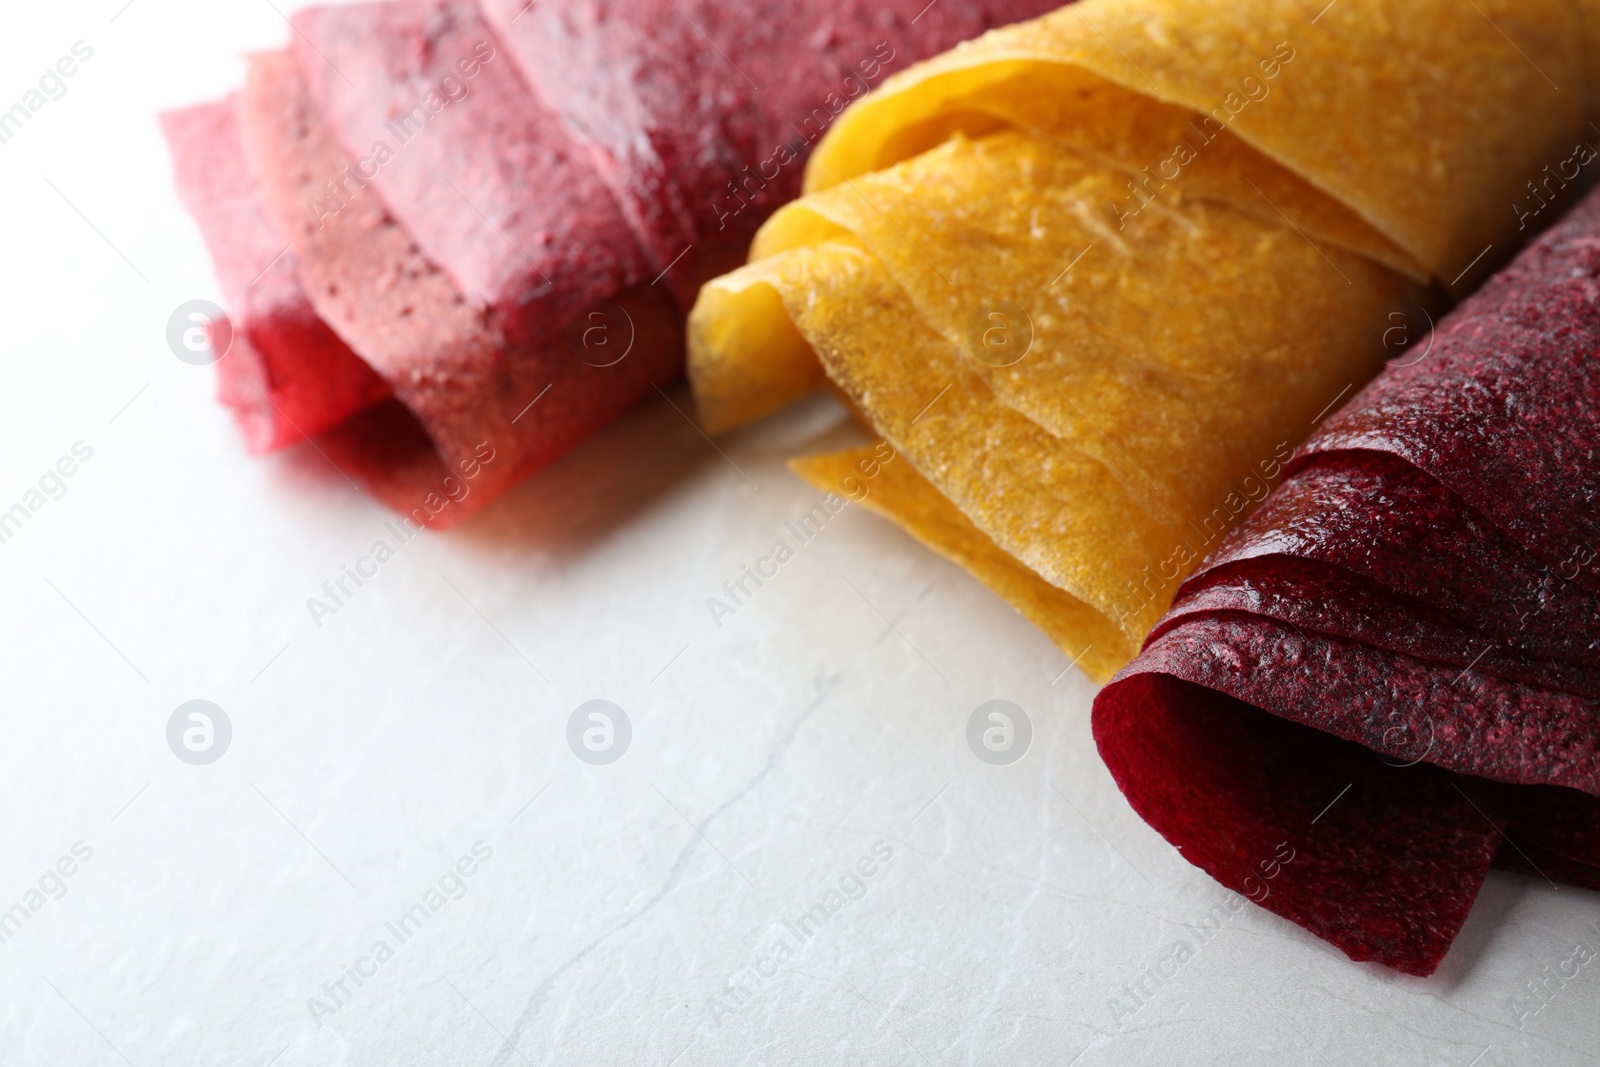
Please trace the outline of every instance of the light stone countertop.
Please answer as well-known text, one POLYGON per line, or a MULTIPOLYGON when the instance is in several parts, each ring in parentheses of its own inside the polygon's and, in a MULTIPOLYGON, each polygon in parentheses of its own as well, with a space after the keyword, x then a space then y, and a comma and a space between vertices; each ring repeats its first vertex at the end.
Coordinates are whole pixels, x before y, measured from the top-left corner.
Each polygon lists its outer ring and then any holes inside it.
POLYGON ((175 202, 154 113, 237 85, 243 51, 281 44, 288 30, 269 0, 99 0, 13 9, 0 40, 0 108, 82 39, 94 56, 0 151, 4 212, 0 510, 11 507, 78 441, 93 454, 0 550, 0 909, 24 907, 0 947, 0 1064, 10 1067, 608 1064, 1342 1064, 1588 1064, 1600 1055, 1600 925, 1600 896, 1494 873, 1453 952, 1429 981, 1357 964, 1299 929, 1224 892, 1132 814, 1096 755, 1087 720, 1094 689, 1044 637, 966 575, 859 508, 847 507, 805 544, 785 529, 820 497, 785 469, 786 456, 850 440, 841 410, 823 398, 711 446, 671 405, 654 400, 454 533, 397 540, 384 513, 304 446, 264 461, 248 458, 212 393, 213 372, 177 361, 164 342, 167 317, 187 299, 219 297, 197 232, 175 202), (973 709, 999 698, 1023 708, 1033 733, 1022 759, 1000 767, 976 759, 966 740, 973 709), (566 740, 573 710, 603 698, 622 710, 632 731, 625 754, 606 766, 580 762, 566 740), (167 745, 174 709, 197 698, 224 709, 232 739, 215 763, 188 766, 167 745), (382 539, 395 553, 338 611, 314 621, 305 602, 382 539), (706 602, 783 538, 793 556, 733 614, 714 621, 706 602))

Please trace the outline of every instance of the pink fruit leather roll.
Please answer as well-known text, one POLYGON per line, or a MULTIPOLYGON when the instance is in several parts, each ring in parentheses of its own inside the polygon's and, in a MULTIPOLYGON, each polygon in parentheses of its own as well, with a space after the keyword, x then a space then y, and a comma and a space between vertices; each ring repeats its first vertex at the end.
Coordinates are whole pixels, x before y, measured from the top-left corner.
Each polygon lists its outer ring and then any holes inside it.
POLYGON ((234 327, 232 344, 218 362, 218 398, 232 410, 252 452, 265 452, 330 428, 390 395, 390 387, 319 318, 301 288, 298 261, 287 239, 264 214, 241 152, 234 100, 164 114, 161 119, 176 161, 176 181, 180 199, 198 221, 209 248, 234 327))
POLYGON ((406 0, 307 9, 295 15, 292 50, 254 57, 237 105, 211 105, 167 119, 184 197, 205 233, 247 343, 223 369, 223 392, 256 448, 273 448, 307 433, 345 474, 418 523, 441 529, 460 521, 682 372, 682 321, 703 280, 741 261, 753 232, 772 210, 798 193, 808 149, 843 108, 891 72, 991 27, 1053 9, 1056 0, 890 0, 786 0, 750 5, 721 0, 527 3, 406 0), (252 390, 249 383, 270 377, 274 389, 252 390))

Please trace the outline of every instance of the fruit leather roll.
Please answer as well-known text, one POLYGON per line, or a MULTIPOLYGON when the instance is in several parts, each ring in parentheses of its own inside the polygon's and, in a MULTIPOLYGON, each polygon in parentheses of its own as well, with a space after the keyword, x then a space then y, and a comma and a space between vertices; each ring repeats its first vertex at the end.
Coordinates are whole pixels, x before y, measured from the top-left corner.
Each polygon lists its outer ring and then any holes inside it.
MULTIPOLYGON (((442 528, 459 521, 635 402, 652 385, 676 378, 681 358, 679 315, 667 293, 620 284, 616 270, 595 275, 587 269, 633 240, 624 223, 604 241, 607 193, 562 131, 534 102, 502 59, 497 93, 484 90, 477 113, 516 132, 542 122, 543 150, 579 160, 573 173, 555 175, 522 158, 474 180, 470 153, 454 170, 442 166, 441 189, 458 188, 495 207, 483 188, 504 187, 517 175, 539 177, 563 192, 545 197, 567 224, 588 219, 590 226, 561 230, 562 247, 588 259, 561 261, 567 304, 609 296, 581 318, 555 316, 559 328, 528 336, 550 305, 512 299, 495 308, 482 292, 515 293, 516 272, 472 235, 485 228, 500 243, 508 230, 534 248, 516 219, 449 216, 461 239, 439 252, 459 273, 447 276, 368 187, 376 158, 388 158, 396 182, 418 181, 405 155, 353 157, 340 146, 299 68, 286 53, 255 57, 241 97, 164 117, 182 195, 205 235, 237 327, 233 347, 219 363, 219 394, 233 408, 253 450, 267 450, 311 435, 340 470, 419 523, 442 528), (599 197, 598 205, 574 201, 572 195, 599 197)), ((466 32, 474 78, 458 68, 449 85, 489 86, 492 57, 471 49, 485 38, 466 32)), ((432 117, 434 143, 465 149, 461 132, 443 114, 432 117)), ((525 136, 501 154, 532 151, 525 136)), ((535 276, 542 261, 517 258, 535 276)), ((418 89, 424 110, 434 101, 418 89)))
MULTIPOLYGON (((455 523, 681 372, 681 313, 672 293, 692 299, 701 262, 725 262, 777 202, 797 189, 801 157, 847 99, 865 92, 899 56, 925 56, 997 22, 1046 10, 1047 0, 961 0, 951 14, 865 13, 868 5, 771 4, 758 34, 745 31, 750 12, 703 5, 673 19, 696 17, 693 54, 664 51, 660 14, 639 3, 573 10, 577 29, 521 9, 502 13, 523 62, 520 72, 473 2, 409 1, 310 9, 295 15, 293 56, 257 56, 239 106, 243 159, 218 160, 178 141, 180 171, 207 171, 229 202, 249 203, 291 250, 283 274, 304 287, 299 295, 376 373, 384 404, 327 401, 308 434, 348 417, 318 447, 388 503, 437 528, 455 523), (710 32, 755 68, 787 74, 763 91, 723 93, 730 68, 701 61, 720 48, 710 32), (604 54, 607 63, 553 75, 539 57, 604 54), (796 24, 832 35, 826 63, 791 30, 796 24), (861 52, 848 76, 837 58, 861 52), (647 142, 655 156, 623 150, 647 142), (732 182, 748 169, 743 195, 732 182), (676 246, 690 232, 695 249, 676 246)), ((308 360, 292 386, 315 397, 325 361, 308 360)), ((212 211, 198 214, 214 247, 231 239, 212 211)), ((258 316, 264 333, 280 332, 267 308, 258 316)), ((236 363, 259 372, 260 358, 248 351, 236 363)))
POLYGON ((721 0, 567 0, 559 4, 530 4, 525 0, 484 0, 482 7, 530 85, 592 149, 594 161, 660 269, 673 265, 663 282, 690 308, 703 281, 741 263, 751 236, 772 210, 799 194, 806 157, 847 104, 880 84, 887 75, 1001 24, 1034 17, 1058 7, 1063 0, 769 0, 737 3, 721 0))
POLYGON ((1594 194, 1442 322, 1418 355, 1392 365, 1297 452, 1281 487, 1190 576, 1140 655, 1097 697, 1093 727, 1101 752, 1132 806, 1193 863, 1350 954, 1415 974, 1431 974, 1452 943, 1491 865, 1600 890, 1600 508, 1600 194, 1594 194), (1267 880, 1262 866, 1281 847, 1297 857, 1267 880))
MULTIPOLYGON (((1586 178, 1585 17, 1567 3, 1470 5, 1194 0, 1086 0, 1034 21, 1000 29, 896 76, 836 121, 807 166, 806 196, 778 211, 755 236, 748 265, 705 286, 689 321, 689 376, 706 422, 726 429, 827 383, 928 482, 928 489, 897 479, 871 505, 970 569, 1043 627, 1097 681, 1131 659, 1185 577, 1269 489, 1318 419, 1381 369, 1392 316, 1421 317, 1477 282, 1586 178)), ((838 462, 802 464, 801 473, 832 489, 838 462)))
POLYGON ((225 101, 162 115, 163 128, 174 153, 178 196, 198 222, 210 250, 222 291, 231 309, 232 342, 218 363, 218 398, 233 411, 251 452, 265 452, 329 429, 391 395, 389 386, 317 316, 302 288, 297 259, 279 228, 265 215, 241 150, 233 97, 225 101))
POLYGON ((534 95, 471 0, 401 0, 304 9, 294 15, 293 53, 311 99, 352 164, 327 177, 308 215, 333 223, 347 201, 369 186, 428 258, 470 302, 487 310, 504 329, 508 343, 546 343, 575 316, 660 273, 595 164, 592 153, 534 95))
POLYGON ((287 52, 254 56, 240 100, 242 139, 268 213, 287 232, 299 259, 300 275, 312 306, 393 388, 396 402, 381 404, 334 429, 320 444, 336 465, 394 508, 438 529, 460 521, 632 405, 647 391, 678 376, 681 357, 677 312, 666 292, 641 285, 620 293, 578 336, 518 341, 496 309, 464 293, 378 198, 365 190, 351 191, 334 213, 325 212, 328 182, 341 180, 350 159, 315 101, 302 70, 287 52))

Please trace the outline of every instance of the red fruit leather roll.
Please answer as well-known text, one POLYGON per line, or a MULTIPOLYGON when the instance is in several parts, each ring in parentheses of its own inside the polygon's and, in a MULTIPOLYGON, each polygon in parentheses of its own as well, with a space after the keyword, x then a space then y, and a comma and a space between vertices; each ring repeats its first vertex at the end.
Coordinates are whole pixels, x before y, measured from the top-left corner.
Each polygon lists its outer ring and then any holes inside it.
POLYGON ((581 333, 539 345, 512 340, 494 309, 470 301, 373 194, 357 188, 334 214, 308 211, 350 162, 288 52, 254 56, 240 102, 242 136, 268 214, 284 229, 299 256, 302 282, 315 310, 393 387, 397 404, 379 406, 325 436, 323 447, 335 464, 393 508, 437 529, 456 524, 637 402, 654 385, 670 381, 681 372, 681 333, 676 310, 667 294, 644 285, 624 292, 580 323, 581 333))
MULTIPOLYGON (((250 336, 288 337, 297 325, 331 338, 319 318, 358 356, 345 362, 372 391, 349 403, 319 361, 283 362, 281 392, 326 397, 324 417, 294 422, 327 429, 318 445, 342 471, 418 522, 441 528, 461 520, 681 371, 681 320, 702 279, 737 263, 766 213, 797 193, 808 148, 843 107, 901 64, 938 52, 993 25, 1041 14, 1057 0, 950 0, 924 7, 792 0, 756 7, 727 3, 571 4, 553 18, 524 4, 495 6, 490 21, 514 40, 518 71, 474 4, 460 0, 408 0, 304 11, 295 17, 294 59, 258 56, 238 109, 246 168, 229 148, 210 150, 237 171, 226 194, 292 247, 284 299, 251 318, 250 336), (735 67, 725 45, 768 82, 728 85, 735 67)), ((187 148, 179 165, 211 165, 211 156, 187 148)), ((228 238, 226 229, 207 226, 215 249, 228 238)), ((225 372, 225 397, 245 393, 225 372)))
POLYGON ((845 106, 894 72, 999 25, 1035 17, 1061 6, 1061 0, 705 0, 563 0, 559 3, 485 0, 481 6, 531 87, 593 151, 595 163, 648 249, 686 310, 692 305, 702 282, 743 262, 751 237, 772 210, 798 195, 809 150, 845 106))
POLYGON ((1289 467, 1322 453, 1359 450, 1388 453, 1411 463, 1483 513, 1562 578, 1600 594, 1600 438, 1595 432, 1600 403, 1600 378, 1593 363, 1600 346, 1600 202, 1591 194, 1548 234, 1497 275, 1470 302, 1440 324, 1427 357, 1383 373, 1360 397, 1328 420, 1289 467))
POLYGON ((173 125, 181 183, 218 261, 225 289, 244 325, 219 387, 258 450, 320 432, 322 451, 391 506, 437 528, 458 522, 681 371, 681 315, 704 278, 737 262, 766 213, 798 192, 805 153, 837 113, 893 69, 1004 22, 1046 12, 1056 0, 951 0, 921 8, 797 0, 758 7, 719 3, 574 4, 548 14, 523 4, 493 6, 491 21, 514 42, 518 72, 475 4, 458 0, 406 0, 304 11, 295 17, 295 57, 258 56, 240 101, 237 134, 225 104, 194 112, 210 120, 173 125), (743 73, 724 48, 731 48, 769 83, 761 89, 743 73))
POLYGON ((226 101, 164 114, 162 124, 174 158, 176 185, 181 200, 197 221, 212 256, 234 329, 232 344, 218 363, 218 398, 232 410, 251 452, 264 452, 325 431, 390 395, 389 386, 318 318, 300 285, 298 260, 285 238, 263 211, 241 151, 233 97, 226 101))
POLYGON ((1562 576, 1526 551, 1484 515, 1412 465, 1383 452, 1314 453, 1312 461, 1291 466, 1295 473, 1257 511, 1254 522, 1225 540, 1196 573, 1200 576, 1229 563, 1267 557, 1315 560, 1370 579, 1401 595, 1430 604, 1476 633, 1473 657, 1489 646, 1571 664, 1594 664, 1600 657, 1600 598, 1562 576))
POLYGON ((1465 670, 1470 666, 1483 673, 1583 696, 1600 698, 1600 666, 1542 658, 1493 641, 1422 600, 1397 594, 1390 588, 1342 568, 1292 556, 1280 555, 1210 568, 1204 576, 1194 579, 1151 635, 1157 637, 1198 615, 1240 611, 1268 617, 1307 630, 1333 634, 1369 645, 1465 670))
POLYGON ((1215 878, 1359 958, 1418 975, 1431 974, 1450 947, 1490 866, 1600 889, 1600 600, 1595 561, 1600 532, 1600 196, 1597 192, 1440 324, 1417 359, 1388 369, 1298 451, 1279 487, 1187 581, 1139 655, 1095 699, 1094 735, 1112 774, 1139 815, 1215 878))
POLYGON ((315 217, 329 216, 368 185, 424 252, 473 303, 490 307, 510 344, 547 344, 577 315, 658 274, 586 147, 575 142, 559 119, 535 98, 470 0, 403 0, 301 10, 294 18, 293 50, 312 96, 352 162, 325 182, 320 196, 305 208, 315 217))

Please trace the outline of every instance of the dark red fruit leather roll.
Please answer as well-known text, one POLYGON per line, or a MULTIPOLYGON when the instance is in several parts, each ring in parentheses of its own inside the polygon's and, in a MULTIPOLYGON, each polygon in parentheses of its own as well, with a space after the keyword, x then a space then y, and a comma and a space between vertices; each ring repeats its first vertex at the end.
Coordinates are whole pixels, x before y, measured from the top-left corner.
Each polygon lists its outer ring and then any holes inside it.
POLYGON ((892 71, 996 25, 1050 11, 1059 0, 947 0, 928 6, 906 0, 786 0, 750 5, 721 0, 616 0, 537 5, 456 0, 404 0, 310 9, 295 16, 293 54, 257 56, 237 110, 239 133, 172 138, 182 185, 208 191, 187 197, 214 253, 252 344, 224 375, 224 399, 249 392, 233 378, 273 378, 272 433, 253 431, 263 406, 239 411, 252 440, 267 448, 325 430, 319 448, 388 504, 435 528, 460 521, 681 372, 681 320, 703 279, 741 261, 756 226, 798 190, 808 149, 843 107, 892 71), (347 360, 282 344, 264 355, 262 339, 290 338, 308 330, 347 360), (284 285, 272 304, 246 285, 285 246, 291 250, 266 274, 284 285), (253 237, 237 249, 231 214, 252 214, 253 237))
POLYGON ((485 0, 481 5, 531 86, 593 150, 597 166, 659 264, 677 263, 666 279, 687 310, 704 280, 742 263, 752 235, 772 210, 798 195, 809 150, 843 108, 892 73, 1002 24, 1033 18, 1062 6, 1062 0, 684 0, 565 0, 561 3, 485 0))
POLYGON ((1388 369, 1301 447, 1278 488, 1187 581, 1137 659, 1110 682, 1094 703, 1094 733, 1112 774, 1139 815, 1214 878, 1361 959, 1423 976, 1437 969, 1491 866, 1600 889, 1600 401, 1600 196, 1596 193, 1439 324, 1420 357, 1388 369))
POLYGON ((1000 24, 1052 11, 1060 0, 906 0, 871 5, 857 0, 790 0, 742 5, 723 0, 613 0, 539 5, 520 0, 479 4, 466 0, 401 0, 309 9, 295 16, 294 53, 330 126, 387 208, 463 291, 486 298, 512 336, 543 341, 576 313, 630 285, 657 279, 687 309, 704 280, 742 262, 753 233, 772 210, 798 194, 809 149, 847 104, 896 70, 1000 24))

